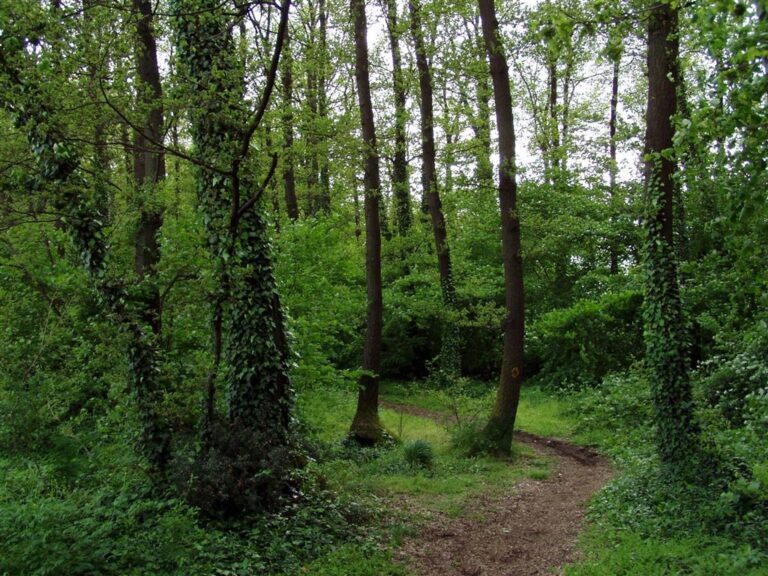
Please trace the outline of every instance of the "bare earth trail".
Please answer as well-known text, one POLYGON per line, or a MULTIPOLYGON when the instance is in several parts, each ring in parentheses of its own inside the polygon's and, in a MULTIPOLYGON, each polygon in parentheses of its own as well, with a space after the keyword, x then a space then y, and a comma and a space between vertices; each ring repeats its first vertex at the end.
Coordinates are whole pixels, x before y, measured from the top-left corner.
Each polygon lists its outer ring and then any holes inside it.
MULTIPOLYGON (((583 524, 585 507, 590 499, 613 475, 607 460, 588 448, 578 447, 561 440, 545 438, 518 431, 514 440, 528 445, 538 454, 553 460, 552 472, 547 480, 525 480, 517 484, 510 493, 499 495, 482 494, 470 501, 467 508, 472 514, 455 519, 444 513, 431 511, 426 524, 419 534, 406 540, 399 552, 402 561, 421 576, 528 576, 560 574, 564 566, 577 560, 576 544, 583 524)), ((444 414, 409 405, 383 402, 384 407, 445 422, 451 419, 444 414)))

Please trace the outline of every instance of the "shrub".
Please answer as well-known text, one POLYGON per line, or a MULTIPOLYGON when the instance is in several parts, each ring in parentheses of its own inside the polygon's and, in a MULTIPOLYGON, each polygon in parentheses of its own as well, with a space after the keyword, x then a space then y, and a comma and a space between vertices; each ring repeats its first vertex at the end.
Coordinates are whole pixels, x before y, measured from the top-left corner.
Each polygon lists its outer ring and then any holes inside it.
POLYGON ((289 498, 296 498, 300 493, 301 480, 297 472, 304 464, 304 456, 291 446, 275 445, 270 438, 255 430, 235 425, 218 423, 212 426, 208 447, 188 462, 179 463, 178 474, 182 492, 189 503, 211 518, 226 519, 242 517, 276 509, 289 498))
POLYGON ((455 425, 449 428, 449 432, 451 439, 451 446, 461 454, 468 456, 472 456, 476 455, 482 451, 483 438, 482 434, 483 428, 482 424, 479 419, 471 419, 455 425))
POLYGON ((583 300, 568 308, 555 310, 540 317, 531 327, 529 339, 529 364, 540 365, 540 371, 534 376, 538 383, 563 387, 582 388, 598 384, 605 375, 611 372, 624 370, 642 356, 643 348, 641 307, 642 303, 642 293, 634 291, 607 294, 596 300, 583 300))
POLYGON ((716 356, 702 364, 698 374, 704 399, 710 406, 715 407, 732 426, 742 426, 749 413, 748 407, 750 399, 758 397, 764 392, 768 376, 768 334, 761 334, 745 345, 739 344, 740 349, 728 355, 723 354, 716 356))
MULTIPOLYGON (((177 574, 178 567, 194 553, 193 543, 203 535, 197 526, 194 512, 182 502, 153 500, 145 497, 146 487, 133 483, 116 491, 107 487, 94 490, 78 489, 64 493, 35 493, 36 477, 25 480, 26 494, 21 498, 7 498, 10 494, 0 494, 0 574, 15 575, 48 575, 95 576, 155 574, 177 574)), ((62 492, 49 485, 47 492, 62 492)), ((18 490, 21 478, 14 481, 18 490)))
POLYGON ((434 451, 430 443, 424 440, 416 440, 409 443, 404 446, 404 459, 411 467, 428 469, 432 467, 434 463, 434 451))

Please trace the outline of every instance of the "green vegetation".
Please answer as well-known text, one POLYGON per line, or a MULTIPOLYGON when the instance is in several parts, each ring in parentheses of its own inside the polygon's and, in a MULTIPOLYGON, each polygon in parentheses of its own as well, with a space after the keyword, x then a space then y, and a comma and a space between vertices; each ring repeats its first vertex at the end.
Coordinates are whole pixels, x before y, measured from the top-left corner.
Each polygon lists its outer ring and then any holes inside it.
POLYGON ((562 469, 523 442, 510 444, 513 430, 595 448, 613 463, 614 478, 593 497, 581 543, 584 559, 566 569, 570 575, 763 575, 768 565, 768 61, 766 2, 661 0, 497 2, 491 0, 242 2, 233 0, 3 0, 0 4, 0 576, 407 576, 397 548, 436 518, 480 523, 476 503, 506 501, 520 483, 547 495, 562 469))
MULTIPOLYGON (((354 411, 354 396, 347 392, 336 390, 323 390, 299 397, 299 413, 310 428, 311 436, 317 440, 322 473, 336 489, 361 495, 374 494, 381 496, 404 495, 414 496, 426 507, 455 511, 461 509, 466 501, 478 493, 508 488, 523 477, 542 478, 547 477, 548 463, 522 447, 516 449, 516 465, 486 457, 465 458, 452 447, 451 429, 431 418, 413 415, 388 409, 382 410, 382 422, 398 441, 391 446, 364 448, 349 444, 346 439, 349 423, 354 411), (420 452, 426 449, 431 453, 431 466, 415 465, 409 459, 425 457, 420 453, 414 457, 411 453, 414 448, 420 452)), ((441 397, 442 392, 424 389, 423 394, 428 397, 441 397)))

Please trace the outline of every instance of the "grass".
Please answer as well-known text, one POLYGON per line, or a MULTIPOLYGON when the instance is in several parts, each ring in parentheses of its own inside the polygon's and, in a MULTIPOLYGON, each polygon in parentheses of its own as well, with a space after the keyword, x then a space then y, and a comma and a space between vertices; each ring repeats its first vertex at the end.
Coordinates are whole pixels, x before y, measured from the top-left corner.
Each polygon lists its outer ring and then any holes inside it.
POLYGON ((592 528, 582 540, 582 547, 587 549, 587 556, 582 562, 565 570, 567 576, 674 576, 678 575, 695 576, 768 576, 768 566, 763 565, 764 557, 747 545, 739 545, 727 539, 697 536, 675 539, 646 538, 630 533, 614 532, 592 528))
MULTIPOLYGON (((435 390, 417 384, 385 383, 382 387, 382 397, 390 402, 410 404, 430 410, 447 414, 458 413, 461 419, 484 419, 490 411, 495 395, 495 388, 488 383, 472 382, 462 390, 435 390)), ((567 403, 555 396, 537 387, 524 387, 521 394, 516 423, 516 427, 527 432, 543 436, 572 439, 578 442, 576 435, 577 423, 573 417, 567 414, 567 403)))
MULTIPOLYGON (((445 426, 432 419, 382 408, 380 415, 384 426, 401 441, 400 445, 388 450, 359 449, 356 454, 350 455, 339 449, 337 457, 325 458, 320 467, 332 486, 339 490, 385 497, 408 496, 417 499, 420 506, 456 514, 462 513, 466 501, 478 493, 491 493, 509 489, 523 478, 545 479, 549 473, 548 461, 537 456, 528 447, 516 445, 514 456, 509 462, 488 458, 465 458, 452 449, 450 435, 445 426), (422 439, 432 446, 434 453, 434 465, 427 470, 407 465, 404 453, 404 444, 422 439)), ((326 389, 313 391, 299 396, 299 410, 304 421, 309 423, 314 437, 327 445, 338 448, 345 437, 354 414, 356 400, 353 393, 341 390, 326 389)), ((432 403, 431 407, 439 406, 440 393, 431 393, 421 390, 418 398, 432 403)))
POLYGON ((407 576, 408 572, 401 566, 394 563, 389 553, 369 546, 362 548, 357 545, 345 545, 313 562, 304 568, 303 574, 314 576, 407 576))

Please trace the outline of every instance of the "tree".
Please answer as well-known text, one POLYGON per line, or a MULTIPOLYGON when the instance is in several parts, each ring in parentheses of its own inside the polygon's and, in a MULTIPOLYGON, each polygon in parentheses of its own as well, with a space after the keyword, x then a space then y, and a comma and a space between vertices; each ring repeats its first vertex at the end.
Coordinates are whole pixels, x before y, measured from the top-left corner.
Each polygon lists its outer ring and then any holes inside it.
MULTIPOLYGON (((450 312, 456 309, 456 296, 444 214, 438 188, 434 128, 433 95, 432 77, 423 36, 421 17, 421 8, 418 0, 409 0, 411 19, 411 30, 415 48, 420 90, 422 161, 422 186, 432 224, 443 301, 450 312)), ((449 317, 443 331, 443 339, 440 355, 440 367, 448 376, 457 376, 460 370, 459 333, 455 319, 449 317)))
MULTIPOLYGON (((144 116, 142 125, 135 130, 134 143, 134 184, 138 191, 137 197, 141 199, 139 218, 134 240, 134 268, 139 284, 135 292, 140 303, 139 312, 145 325, 151 329, 133 329, 133 336, 137 341, 133 347, 136 352, 131 358, 131 363, 144 362, 155 366, 159 361, 160 351, 158 342, 161 330, 162 314, 162 305, 158 275, 160 259, 159 233, 163 222, 163 215, 156 198, 158 185, 166 178, 165 154, 162 144, 164 131, 163 94, 158 62, 156 39, 154 33, 154 17, 152 3, 147 0, 133 0, 133 8, 137 19, 136 24, 137 40, 136 57, 138 109, 144 116)), ((150 394, 137 394, 142 413, 154 414, 161 401, 161 389, 156 384, 150 394)), ((168 457, 170 433, 164 429, 149 433, 162 442, 157 459, 157 466, 164 467, 168 457)), ((152 426, 163 426, 156 417, 152 426)), ((145 386, 138 385, 136 390, 141 391, 145 386)))
MULTIPOLYGON (((610 109, 609 124, 609 199, 612 209, 616 202, 617 193, 616 186, 616 176, 618 168, 617 163, 617 148, 616 137, 618 113, 618 99, 619 81, 621 58, 621 48, 611 50, 609 55, 612 62, 612 75, 610 109)), ((614 240, 611 238, 609 252, 609 264, 611 274, 618 274, 618 251, 614 240)))
POLYGON ((408 234, 412 221, 410 194, 408 178, 407 147, 407 127, 406 90, 400 46, 401 31, 398 23, 397 4, 396 0, 385 0, 386 16, 392 62, 393 87, 395 110, 395 144, 392 175, 392 184, 395 207, 396 223, 398 234, 403 236, 408 234))
POLYGON ((290 219, 294 221, 299 218, 299 213, 295 182, 294 157, 293 74, 293 60, 290 43, 290 31, 287 29, 286 33, 281 75, 283 94, 283 136, 284 140, 283 167, 284 190, 286 210, 290 219))
POLYGON ((375 443, 382 440, 384 431, 378 415, 379 375, 381 360, 381 352, 383 313, 381 267, 381 230, 379 209, 380 187, 379 161, 370 85, 366 14, 364 0, 351 0, 350 9, 354 27, 355 57, 355 77, 360 110, 361 126, 365 157, 364 182, 364 205, 366 229, 366 260, 367 318, 363 357, 363 373, 360 378, 360 388, 356 413, 350 431, 350 436, 363 443, 375 443))
MULTIPOLYGON (((98 118, 94 132, 94 171, 85 169, 81 152, 75 145, 60 110, 46 86, 49 82, 30 59, 27 49, 45 44, 47 49, 41 55, 47 60, 61 60, 62 32, 57 23, 58 8, 54 3, 52 19, 42 12, 16 15, 15 25, 9 30, 17 39, 0 59, 0 105, 12 114, 17 128, 25 134, 39 167, 32 188, 61 215, 60 225, 71 235, 82 263, 92 279, 106 310, 121 328, 131 336, 128 350, 132 393, 136 399, 141 423, 139 449, 159 477, 163 475, 170 456, 169 431, 160 414, 158 405, 162 396, 162 380, 159 372, 156 335, 159 330, 159 302, 153 276, 158 254, 143 242, 152 242, 152 233, 137 235, 136 268, 141 271, 138 283, 127 282, 110 271, 109 261, 114 257, 107 231, 109 220, 109 197, 104 177, 108 162, 104 149, 105 129, 102 118, 98 118)), ((87 90, 93 99, 101 71, 89 61, 87 90)), ((146 36, 140 39, 139 58, 143 58, 146 36)), ((92 18, 88 16, 83 19, 90 34, 92 18)), ((157 102, 151 97, 150 109, 156 111, 157 102)), ((92 42, 93 38, 78 38, 83 44, 92 42)), ((95 8, 86 2, 86 11, 95 8)), ((148 230, 140 227, 139 232, 148 230)))
POLYGON ((505 317, 503 325, 503 352, 500 379, 495 402, 484 432, 489 449, 496 454, 507 455, 511 452, 512 435, 523 377, 524 309, 523 275, 519 215, 517 209, 517 190, 514 123, 508 68, 498 24, 494 0, 479 0, 479 5, 483 34, 492 77, 499 145, 499 196, 501 215, 501 230, 505 285, 505 317))
POLYGON ((273 90, 288 21, 289 1, 282 5, 279 26, 274 35, 274 49, 256 110, 243 105, 246 100, 242 61, 232 36, 233 18, 217 0, 176 0, 172 5, 175 40, 183 75, 185 95, 191 105, 189 113, 197 172, 196 176, 199 204, 206 223, 207 243, 216 265, 218 292, 214 305, 214 362, 226 361, 227 416, 217 450, 202 454, 201 468, 208 466, 212 475, 201 475, 192 493, 214 503, 208 512, 238 514, 273 505, 277 496, 291 480, 289 469, 301 463, 289 456, 293 451, 292 417, 293 391, 289 375, 290 354, 281 303, 274 278, 269 232, 261 200, 278 162, 274 156, 262 182, 256 181, 258 163, 251 155, 252 137, 259 130, 273 90), (224 456, 227 473, 221 478, 212 462, 224 456), (228 488, 217 487, 230 479, 228 488), (219 350, 223 339, 226 349, 219 350))
POLYGON ((663 464, 674 466, 686 461, 694 450, 698 429, 694 418, 693 401, 687 366, 687 336, 677 276, 677 264, 674 246, 674 174, 673 141, 675 134, 673 118, 677 110, 677 88, 676 84, 679 46, 678 31, 678 9, 672 2, 662 1, 651 6, 648 24, 648 93, 646 119, 645 180, 646 204, 645 229, 646 234, 645 257, 645 306, 644 311, 646 350, 646 361, 650 371, 653 400, 656 412, 657 444, 663 464))

